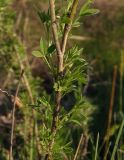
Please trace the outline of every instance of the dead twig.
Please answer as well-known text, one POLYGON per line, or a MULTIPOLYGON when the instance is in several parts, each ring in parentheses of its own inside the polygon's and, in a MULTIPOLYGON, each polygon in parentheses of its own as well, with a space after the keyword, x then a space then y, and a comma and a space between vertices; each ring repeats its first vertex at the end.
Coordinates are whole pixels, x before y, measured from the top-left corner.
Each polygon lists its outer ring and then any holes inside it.
POLYGON ((87 134, 84 134, 83 140, 81 146, 81 152, 80 150, 81 154, 80 152, 81 158, 81 160, 84 160, 86 157, 88 153, 87 148, 88 150, 88 138, 87 134))
POLYGON ((74 156, 74 159, 72 160, 76 160, 77 158, 77 156, 79 152, 81 144, 83 140, 83 134, 82 134, 77 148, 76 152, 74 156))
MULTIPOLYGON (((38 128, 37 123, 36 114, 35 110, 32 110, 32 119, 30 119, 34 121, 32 122, 33 126, 33 129, 35 133, 33 134, 35 134, 36 142, 36 146, 38 153, 39 158, 41 155, 40 144, 39 143, 38 128)), ((30 100, 33 105, 35 103, 34 100, 31 88, 29 82, 29 81, 25 73, 23 75, 23 82, 26 88, 29 95, 30 100)), ((24 69, 24 66, 22 62, 21 63, 21 59, 19 53, 16 53, 19 64, 21 69, 24 69)))
POLYGON ((11 132, 10 143, 10 147, 9 160, 13 160, 13 140, 14 134, 15 120, 15 113, 16 99, 18 95, 20 84, 24 71, 25 70, 22 70, 20 76, 16 91, 14 99, 13 107, 12 112, 12 121, 11 132))
POLYGON ((117 66, 114 66, 114 70, 112 84, 111 96, 110 100, 110 104, 108 112, 108 116, 107 127, 105 136, 104 141, 105 145, 105 149, 104 160, 105 160, 106 155, 107 157, 106 153, 107 155, 107 150, 109 145, 110 133, 109 134, 110 131, 112 119, 113 109, 114 104, 115 92, 116 85, 117 75, 117 66))
POLYGON ((8 92, 3 90, 0 88, 0 91, 9 98, 12 96, 8 93, 8 92))

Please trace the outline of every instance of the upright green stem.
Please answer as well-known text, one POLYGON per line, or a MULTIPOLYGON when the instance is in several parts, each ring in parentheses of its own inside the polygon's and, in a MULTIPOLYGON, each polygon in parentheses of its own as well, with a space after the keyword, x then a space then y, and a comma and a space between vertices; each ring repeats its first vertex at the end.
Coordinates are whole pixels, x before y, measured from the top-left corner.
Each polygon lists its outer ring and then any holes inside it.
POLYGON ((95 155, 94 160, 97 160, 98 158, 98 148, 99 138, 99 134, 98 132, 97 138, 95 151, 95 155))
POLYGON ((72 6, 70 13, 68 17, 70 19, 70 23, 66 24, 65 23, 64 31, 62 39, 61 50, 62 48, 62 54, 66 53, 65 52, 66 47, 69 33, 71 29, 72 24, 76 11, 78 3, 79 0, 74 0, 72 6))
MULTIPOLYGON (((63 72, 63 56, 61 51, 59 39, 58 37, 58 33, 56 21, 55 8, 55 0, 51 0, 49 1, 50 5, 50 12, 51 16, 52 28, 53 37, 56 47, 58 62, 58 75, 63 72)), ((58 117, 61 105, 60 106, 61 97, 61 93, 62 92, 58 91, 56 92, 55 103, 56 104, 53 112, 53 117, 51 129, 51 133, 53 134, 53 138, 50 142, 48 148, 48 152, 45 157, 45 160, 50 160, 52 155, 51 156, 51 152, 54 142, 54 138, 56 134, 57 127, 58 117)))
POLYGON ((115 153, 116 153, 119 142, 121 136, 124 126, 124 119, 121 124, 117 138, 115 143, 114 148, 112 153, 111 160, 115 160, 115 153))
MULTIPOLYGON (((64 55, 67 42, 69 32, 71 29, 72 22, 75 14, 78 2, 78 0, 74 0, 72 4, 72 6, 71 13, 69 19, 70 17, 70 23, 67 25, 65 25, 64 33, 63 34, 63 38, 62 43, 60 48, 60 44, 58 36, 58 31, 56 22, 55 7, 55 0, 51 0, 49 1, 50 3, 50 10, 52 25, 52 29, 53 37, 56 47, 58 62, 58 77, 62 72, 63 74, 64 59, 64 55)), ((54 142, 57 130, 57 126, 59 118, 59 114, 61 109, 61 104, 60 104, 62 96, 62 93, 60 91, 56 91, 55 96, 56 94, 55 99, 55 107, 53 113, 53 117, 51 129, 51 134, 52 132, 53 137, 52 141, 49 143, 48 152, 50 152, 46 155, 45 159, 47 160, 50 160, 52 156, 51 153, 51 152, 54 142)))
POLYGON ((57 55, 58 59, 58 72, 62 73, 61 72, 63 71, 63 57, 60 46, 58 35, 57 24, 56 25, 57 21, 56 23, 55 7, 55 0, 50 0, 50 11, 51 15, 52 27, 53 38, 56 46, 57 55))

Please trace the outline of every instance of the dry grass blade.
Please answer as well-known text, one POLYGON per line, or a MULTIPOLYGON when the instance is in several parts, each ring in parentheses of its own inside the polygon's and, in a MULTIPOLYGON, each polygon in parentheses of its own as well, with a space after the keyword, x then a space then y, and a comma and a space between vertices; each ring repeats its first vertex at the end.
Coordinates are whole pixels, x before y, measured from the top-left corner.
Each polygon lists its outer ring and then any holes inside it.
POLYGON ((22 70, 20 76, 19 81, 17 86, 15 95, 13 104, 12 115, 12 123, 11 132, 10 143, 10 147, 9 160, 13 160, 13 141, 14 133, 15 119, 15 111, 16 103, 16 99, 18 95, 20 84, 24 71, 25 70, 22 70))
POLYGON ((113 108, 114 104, 115 92, 116 83, 117 77, 117 66, 114 66, 114 71, 113 75, 112 88, 111 94, 110 103, 108 114, 108 121, 107 125, 106 134, 104 139, 105 147, 105 152, 104 157, 106 157, 109 142, 110 134, 109 132, 110 130, 112 120, 113 108))
POLYGON ((72 160, 76 160, 78 155, 81 144, 83 140, 83 134, 82 134, 77 148, 76 152, 74 156, 74 159, 72 160))

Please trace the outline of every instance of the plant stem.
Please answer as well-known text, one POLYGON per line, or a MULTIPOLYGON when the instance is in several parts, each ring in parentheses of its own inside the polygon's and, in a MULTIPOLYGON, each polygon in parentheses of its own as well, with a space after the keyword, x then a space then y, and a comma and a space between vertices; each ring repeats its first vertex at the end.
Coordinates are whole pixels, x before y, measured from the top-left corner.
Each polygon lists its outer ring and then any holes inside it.
MULTIPOLYGON (((67 42, 69 32, 71 29, 72 22, 75 14, 78 2, 78 0, 74 0, 72 4, 72 7, 70 17, 70 22, 67 26, 66 24, 65 27, 62 40, 62 44, 61 44, 62 46, 60 47, 60 42, 59 42, 57 26, 55 11, 55 0, 51 0, 49 1, 50 3, 50 9, 52 25, 53 38, 55 43, 56 47, 58 62, 58 76, 62 74, 60 73, 63 73, 64 57, 65 50, 67 42)), ((51 133, 53 136, 53 138, 49 144, 48 150, 48 154, 45 156, 45 160, 47 160, 51 159, 51 150, 53 146, 57 130, 57 124, 59 119, 59 115, 61 108, 61 104, 60 104, 62 96, 62 93, 60 91, 56 91, 55 96, 55 107, 53 113, 53 117, 51 129, 51 133)))
MULTIPOLYGON (((32 115, 31 119, 33 126, 33 130, 31 131, 36 133, 32 133, 30 134, 34 134, 34 135, 36 139, 36 146, 39 158, 41 154, 39 142, 38 130, 37 121, 36 113, 33 109, 32 111, 32 115)), ((32 92, 28 78, 24 72, 23 77, 23 82, 26 88, 29 95, 30 100, 33 105, 35 103, 34 100, 32 92)), ((21 59, 20 56, 18 52, 16 52, 17 57, 21 70, 25 69, 24 68, 24 66, 22 62, 21 63, 21 59)))
MULTIPOLYGON (((63 71, 63 56, 61 51, 60 44, 58 36, 57 26, 56 22, 55 7, 55 0, 51 0, 49 1, 50 5, 51 20, 52 22, 52 29, 53 37, 56 47, 58 62, 58 74, 62 73, 63 71)), ((51 159, 51 150, 54 143, 54 138, 56 134, 56 133, 58 118, 59 113, 61 105, 60 106, 61 96, 61 92, 56 91, 58 92, 56 92, 55 103, 56 105, 53 112, 53 117, 51 129, 51 133, 53 134, 53 138, 50 142, 48 148, 48 152, 45 157, 45 160, 47 160, 51 159)))
MULTIPOLYGON (((57 32, 58 34, 56 22, 55 7, 55 2, 54 0, 50 0, 50 7, 51 15, 52 23, 53 37, 55 42, 58 58, 58 74, 62 72, 63 72, 63 56, 61 50, 59 41, 58 36, 57 32)), ((52 134, 54 132, 56 132, 56 128, 58 116, 59 110, 60 112, 60 107, 61 95, 60 91, 57 91, 56 93, 55 102, 56 106, 54 110, 53 117, 52 125, 51 130, 52 134)))
POLYGON ((94 160, 97 160, 98 158, 98 148, 99 138, 99 134, 98 132, 97 138, 95 151, 95 155, 94 160))
POLYGON ((25 70, 22 70, 20 76, 16 91, 14 99, 13 107, 12 112, 12 122, 11 131, 11 135, 10 139, 11 137, 10 142, 10 151, 9 160, 13 160, 13 142, 14 134, 15 120, 15 111, 16 103, 16 99, 18 95, 20 84, 24 71, 25 70))
POLYGON ((120 138, 124 127, 124 119, 121 124, 117 138, 115 143, 114 148, 112 153, 111 160, 114 160, 115 159, 115 155, 117 148, 117 147, 119 143, 120 138))
POLYGON ((57 26, 56 22, 57 24, 56 20, 55 9, 55 0, 50 0, 50 11, 51 15, 52 27, 53 37, 56 47, 57 54, 58 60, 58 71, 61 73, 63 70, 63 55, 62 54, 60 45, 58 35, 57 26))
POLYGON ((83 134, 82 134, 77 148, 76 152, 74 156, 74 159, 72 160, 76 160, 77 158, 78 153, 82 142, 83 140, 83 134))
POLYGON ((78 3, 79 0, 74 0, 72 6, 70 14, 68 17, 70 19, 70 23, 66 24, 65 24, 63 36, 62 41, 61 47, 62 51, 62 54, 66 53, 65 52, 66 47, 69 33, 70 32, 73 20, 73 19, 75 15, 78 3))
POLYGON ((111 96, 110 100, 110 104, 108 114, 108 120, 106 132, 104 140, 105 146, 105 152, 104 157, 108 156, 105 154, 107 154, 106 150, 107 151, 109 141, 110 135, 109 131, 110 131, 112 119, 113 109, 114 104, 115 92, 116 83, 117 75, 117 66, 114 66, 113 80, 112 85, 111 96))

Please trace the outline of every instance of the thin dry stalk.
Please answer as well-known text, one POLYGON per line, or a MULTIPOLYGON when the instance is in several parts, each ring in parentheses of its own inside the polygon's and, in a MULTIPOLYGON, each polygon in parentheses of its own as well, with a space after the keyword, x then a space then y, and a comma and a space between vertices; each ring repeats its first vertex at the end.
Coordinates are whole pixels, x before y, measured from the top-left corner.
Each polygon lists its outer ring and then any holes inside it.
POLYGON ((88 41, 92 39, 91 37, 82 36, 76 35, 72 35, 68 38, 71 39, 78 41, 88 41))
POLYGON ((11 131, 10 144, 10 151, 9 160, 13 160, 13 142, 14 134, 15 120, 15 111, 16 103, 16 99, 18 95, 20 84, 24 71, 25 70, 22 70, 20 76, 19 81, 17 86, 15 95, 14 100, 12 112, 12 122, 11 131))
POLYGON ((82 134, 77 148, 76 152, 74 156, 74 159, 72 160, 76 160, 80 149, 81 144, 83 140, 83 134, 82 134))
MULTIPOLYGON (((36 147, 38 152, 38 156, 40 156, 40 147, 39 143, 38 130, 36 122, 36 114, 34 110, 32 112, 32 117, 34 118, 31 118, 33 126, 33 129, 35 132, 36 144, 37 142, 36 147)), ((34 101, 33 96, 29 82, 27 77, 25 73, 24 72, 23 79, 24 85, 26 86, 27 92, 28 92, 31 103, 34 104, 34 101)), ((19 14, 18 19, 17 17, 17 21, 15 27, 15 31, 16 33, 16 28, 18 28, 18 27, 21 22, 22 16, 24 12, 25 14, 26 6, 26 2, 28 1, 24 0, 22 2, 22 8, 23 8, 19 14)), ((21 69, 24 69, 25 68, 22 62, 21 63, 21 59, 19 53, 16 52, 17 58, 21 69)), ((28 24, 28 17, 26 13, 25 16, 26 14, 24 26, 23 29, 24 27, 24 32, 26 32, 26 27, 28 24)), ((18 35, 17 37, 19 42, 22 43, 23 41, 23 43, 25 42, 26 43, 25 37, 23 37, 22 41, 21 39, 18 35)), ((26 60, 26 64, 28 68, 30 68, 29 65, 27 58, 26 60)))
POLYGON ((0 88, 0 91, 11 100, 11 96, 8 92, 3 90, 0 88))
POLYGON ((105 152, 104 157, 108 156, 105 154, 108 152, 106 152, 109 145, 107 144, 109 144, 110 132, 109 134, 110 131, 112 119, 113 110, 115 95, 116 82, 117 78, 117 66, 114 66, 114 71, 113 75, 112 88, 111 93, 110 104, 108 114, 108 119, 106 132, 104 141, 105 145, 105 152))
POLYGON ((81 160, 84 160, 86 158, 88 151, 87 153, 88 143, 88 138, 87 134, 84 134, 83 140, 81 146, 82 144, 81 149, 81 154, 80 152, 81 157, 81 160))
MULTIPOLYGON (((30 87, 28 79, 25 73, 23 75, 23 80, 29 95, 29 99, 30 98, 32 104, 34 104, 34 101, 31 89, 31 87, 30 87)), ((21 63, 21 59, 19 53, 16 53, 19 64, 21 69, 24 69, 24 66, 22 62, 21 63)))
MULTIPOLYGON (((24 19, 23 32, 26 33, 26 29, 28 24, 29 19, 28 18, 28 14, 26 8, 27 8, 26 6, 27 0, 22 0, 21 3, 22 9, 19 14, 16 21, 15 28, 15 33, 16 31, 19 27, 19 26, 21 23, 21 21, 24 14, 24 19)), ((36 114, 35 110, 32 110, 32 115, 31 119, 33 126, 33 128, 31 132, 31 136, 33 133, 36 139, 36 146, 38 154, 38 158, 39 156, 40 158, 41 152, 39 141, 38 130, 36 119, 36 114)), ((23 82, 26 88, 29 95, 30 100, 32 104, 34 104, 34 100, 32 92, 29 81, 25 73, 23 75, 23 82)), ((19 53, 16 52, 17 58, 21 69, 24 69, 25 68, 21 60, 19 53)), ((19 42, 22 43, 22 41, 25 47, 26 45, 26 41, 25 36, 21 37, 17 36, 19 42)), ((26 67, 30 68, 29 65, 27 57, 26 60, 26 67)))
MULTIPOLYGON (((39 158, 41 154, 39 142, 38 129, 36 119, 36 114, 35 110, 32 110, 32 114, 33 118, 32 121, 33 119, 33 127, 35 132, 36 144, 37 142, 36 146, 38 153, 39 158)), ((25 73, 23 75, 23 82, 26 88, 29 95, 30 100, 33 105, 34 103, 34 101, 33 96, 29 82, 27 77, 25 73)), ((19 64, 21 69, 24 69, 24 66, 22 62, 21 61, 20 55, 17 53, 16 53, 19 64)))

